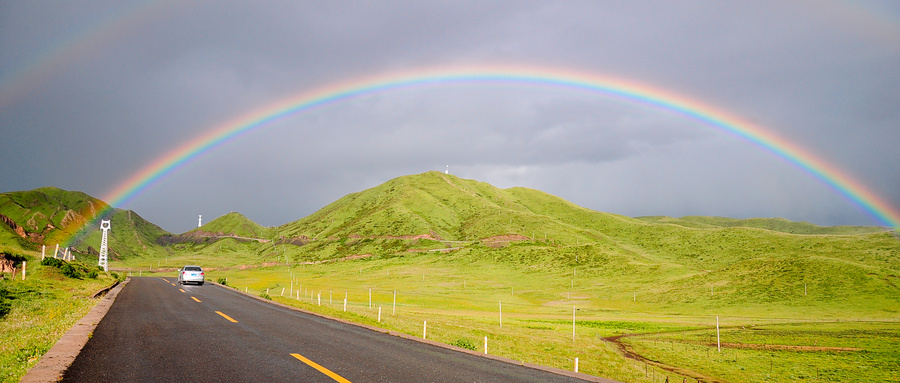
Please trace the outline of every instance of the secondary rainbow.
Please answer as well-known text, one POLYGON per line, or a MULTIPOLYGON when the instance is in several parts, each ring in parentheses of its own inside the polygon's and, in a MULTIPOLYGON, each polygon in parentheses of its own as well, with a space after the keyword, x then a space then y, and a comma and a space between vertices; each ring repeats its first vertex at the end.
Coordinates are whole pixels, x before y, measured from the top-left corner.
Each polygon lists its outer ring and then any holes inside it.
POLYGON ((243 134, 261 128, 274 121, 317 108, 368 95, 417 87, 428 87, 464 83, 524 84, 591 93, 646 105, 691 119, 713 128, 732 134, 794 164, 834 189, 887 226, 900 227, 900 214, 889 204, 862 184, 836 167, 795 144, 787 141, 771 132, 711 106, 682 96, 636 82, 561 69, 510 67, 487 67, 461 68, 457 67, 410 72, 395 73, 358 79, 306 91, 243 115, 210 129, 203 134, 158 158, 124 181, 103 198, 113 206, 121 206, 158 180, 194 159, 243 134))

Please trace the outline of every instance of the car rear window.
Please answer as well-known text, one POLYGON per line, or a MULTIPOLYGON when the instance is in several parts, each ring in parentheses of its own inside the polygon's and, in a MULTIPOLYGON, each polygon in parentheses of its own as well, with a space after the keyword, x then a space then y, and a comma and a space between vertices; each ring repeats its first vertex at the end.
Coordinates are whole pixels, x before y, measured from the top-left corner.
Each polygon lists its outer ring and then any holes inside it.
POLYGON ((201 271, 203 270, 199 267, 194 266, 184 267, 185 272, 186 271, 201 271))

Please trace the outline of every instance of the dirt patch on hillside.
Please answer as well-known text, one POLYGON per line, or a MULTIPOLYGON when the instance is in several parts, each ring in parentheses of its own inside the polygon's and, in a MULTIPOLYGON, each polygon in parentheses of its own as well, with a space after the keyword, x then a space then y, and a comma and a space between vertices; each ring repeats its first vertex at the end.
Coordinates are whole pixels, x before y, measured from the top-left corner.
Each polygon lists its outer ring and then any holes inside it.
POLYGON ((704 375, 700 373, 675 366, 668 365, 658 361, 647 358, 637 353, 627 344, 620 339, 626 337, 643 335, 645 334, 626 334, 603 338, 605 340, 614 344, 623 355, 627 358, 652 365, 662 369, 668 371, 681 375, 690 377, 700 382, 721 383, 725 382, 716 378, 704 375))

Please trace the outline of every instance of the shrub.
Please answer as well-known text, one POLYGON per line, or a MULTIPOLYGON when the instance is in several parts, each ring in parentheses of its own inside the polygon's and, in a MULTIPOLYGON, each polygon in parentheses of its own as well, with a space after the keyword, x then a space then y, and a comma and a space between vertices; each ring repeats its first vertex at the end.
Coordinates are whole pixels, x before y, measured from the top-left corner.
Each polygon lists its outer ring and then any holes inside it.
POLYGON ((11 310, 11 305, 12 307, 11 300, 15 298, 12 293, 5 288, 0 285, 0 319, 6 316, 11 310))
POLYGON ((259 296, 268 300, 272 300, 271 296, 268 294, 264 292, 259 295, 259 296))
POLYGON ((62 268, 62 266, 66 264, 66 262, 62 260, 57 258, 47 257, 42 260, 40 264, 43 266, 49 266, 57 268, 62 268))
POLYGON ((468 339, 462 338, 460 338, 455 341, 451 344, 458 347, 475 351, 477 350, 477 346, 473 342, 468 339))
POLYGON ((60 268, 60 272, 67 277, 77 279, 82 279, 83 275, 78 268, 69 263, 65 263, 60 268))
POLYGON ((223 277, 221 277, 217 279, 217 281, 218 283, 224 286, 227 286, 227 278, 223 277))

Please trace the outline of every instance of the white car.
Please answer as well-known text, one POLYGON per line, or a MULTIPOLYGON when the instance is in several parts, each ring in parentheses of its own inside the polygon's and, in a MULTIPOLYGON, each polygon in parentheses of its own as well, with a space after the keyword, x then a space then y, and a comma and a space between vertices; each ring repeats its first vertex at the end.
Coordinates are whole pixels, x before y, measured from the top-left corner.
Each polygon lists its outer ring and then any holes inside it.
POLYGON ((188 265, 179 270, 178 279, 178 284, 196 283, 199 285, 204 285, 205 274, 200 266, 188 265))

